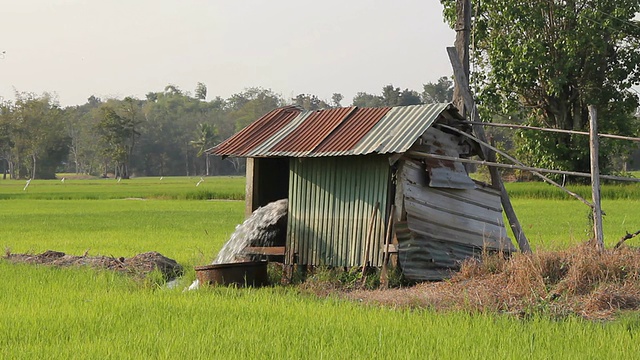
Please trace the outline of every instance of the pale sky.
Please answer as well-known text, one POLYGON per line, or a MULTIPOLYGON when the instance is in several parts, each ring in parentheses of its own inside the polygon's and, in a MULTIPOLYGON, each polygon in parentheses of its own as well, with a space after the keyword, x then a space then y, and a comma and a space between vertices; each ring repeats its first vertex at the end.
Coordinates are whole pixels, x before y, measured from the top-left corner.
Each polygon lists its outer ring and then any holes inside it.
POLYGON ((38 93, 51 92, 56 94, 62 106, 83 104, 91 94, 103 98, 133 96, 143 99, 148 91, 162 91, 167 84, 173 84, 185 91, 193 92, 198 81, 208 86, 208 100, 217 95, 226 98, 248 87, 269 88, 287 98, 308 92, 328 101, 335 91, 345 95, 343 105, 347 105, 358 90, 379 94, 383 86, 391 83, 397 87, 422 91, 422 84, 453 74, 444 48, 453 44, 455 34, 443 21, 439 0, 327 0, 323 1, 289 0, 104 0, 0 0, 2 18, 0 22, 0 52, 6 52, 0 62, 0 97, 13 100, 14 90, 38 93))

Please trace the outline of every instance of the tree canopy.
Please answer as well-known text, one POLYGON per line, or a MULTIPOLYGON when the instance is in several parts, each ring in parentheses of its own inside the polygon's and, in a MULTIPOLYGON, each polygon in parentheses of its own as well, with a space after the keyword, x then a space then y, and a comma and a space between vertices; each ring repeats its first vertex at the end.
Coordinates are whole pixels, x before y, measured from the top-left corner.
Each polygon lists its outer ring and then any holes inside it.
MULTIPOLYGON (((474 4, 472 34, 472 84, 484 114, 500 114, 532 124, 568 130, 586 130, 588 126, 588 105, 594 105, 599 111, 599 129, 603 132, 632 135, 638 131, 633 115, 638 105, 638 96, 629 89, 640 80, 640 24, 634 19, 640 8, 640 0, 571 0, 563 1, 533 0, 527 1, 485 0, 474 4)), ((521 132, 519 151, 530 163, 537 166, 585 171, 589 167, 588 140, 582 137, 521 132)), ((601 145, 601 164, 611 164, 608 158, 625 150, 625 145, 608 140, 601 145)), ((455 22, 456 0, 441 0, 447 20, 453 28, 455 22)))

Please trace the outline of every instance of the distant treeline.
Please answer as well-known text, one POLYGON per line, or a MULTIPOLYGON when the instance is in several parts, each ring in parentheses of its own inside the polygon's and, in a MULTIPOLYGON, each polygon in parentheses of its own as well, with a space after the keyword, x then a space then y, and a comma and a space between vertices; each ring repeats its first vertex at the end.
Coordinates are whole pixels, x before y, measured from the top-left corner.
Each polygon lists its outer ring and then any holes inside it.
MULTIPOLYGON (((13 178, 54 178, 57 171, 127 178, 131 176, 196 175, 227 175, 243 173, 244 159, 207 157, 203 151, 222 141, 272 109, 288 104, 296 104, 308 110, 343 106, 341 94, 335 93, 330 100, 307 94, 301 94, 289 100, 268 89, 249 88, 226 99, 217 96, 207 101, 207 86, 198 82, 193 94, 184 91, 173 85, 166 86, 164 91, 147 93, 145 100, 129 97, 122 99, 101 99, 91 95, 83 105, 62 108, 50 94, 16 93, 16 101, 6 101, 0 105, 0 170, 5 178, 9 174, 13 178)), ((451 101, 453 83, 443 76, 435 83, 425 84, 422 92, 407 89, 403 90, 392 85, 385 86, 380 95, 358 92, 351 105, 365 107, 392 106, 451 101)))

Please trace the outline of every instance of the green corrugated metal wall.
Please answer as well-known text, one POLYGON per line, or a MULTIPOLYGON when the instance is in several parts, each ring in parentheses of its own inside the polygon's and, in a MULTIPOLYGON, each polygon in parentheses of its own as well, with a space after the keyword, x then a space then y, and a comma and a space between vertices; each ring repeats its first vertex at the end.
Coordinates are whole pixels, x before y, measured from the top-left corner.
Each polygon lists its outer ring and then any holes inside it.
POLYGON ((293 253, 297 254, 297 263, 302 265, 353 266, 362 266, 366 260, 365 252, 367 235, 371 218, 377 202, 376 219, 370 240, 368 257, 371 265, 380 266, 382 261, 381 246, 383 240, 389 181, 389 165, 387 156, 360 156, 290 159, 289 208, 287 236, 287 262, 291 262, 293 253))

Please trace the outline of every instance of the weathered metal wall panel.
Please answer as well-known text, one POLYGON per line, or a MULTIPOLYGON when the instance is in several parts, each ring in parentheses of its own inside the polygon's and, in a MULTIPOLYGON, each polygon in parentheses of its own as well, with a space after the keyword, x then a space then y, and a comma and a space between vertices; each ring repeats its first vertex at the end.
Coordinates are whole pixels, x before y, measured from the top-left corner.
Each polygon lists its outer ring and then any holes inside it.
MULTIPOLYGON (((466 189, 473 189, 476 187, 472 179, 468 176, 467 172, 462 163, 453 161, 430 159, 424 159, 429 175, 429 186, 439 188, 466 189)), ((431 126, 421 138, 422 145, 415 145, 412 150, 424 151, 431 154, 444 155, 454 157, 459 157, 462 150, 460 144, 460 137, 445 133, 431 126)))
POLYGON ((482 252, 483 248, 491 250, 516 251, 507 235, 503 220, 499 193, 491 189, 479 187, 475 189, 438 189, 429 186, 425 170, 422 164, 409 160, 403 162, 399 178, 402 183, 404 207, 406 211, 409 234, 399 241, 399 259, 407 277, 418 280, 432 279, 448 269, 456 269, 459 260, 482 252))
POLYGON ((296 253, 296 263, 303 265, 360 266, 368 259, 371 265, 380 267, 382 259, 381 248, 383 240, 389 181, 389 169, 387 157, 377 156, 361 156, 359 157, 329 157, 301 159, 291 159, 290 165, 289 216, 287 236, 287 261, 291 261, 296 253), (369 225, 374 213, 376 217, 369 235, 369 225), (369 253, 365 254, 369 238, 369 253))

